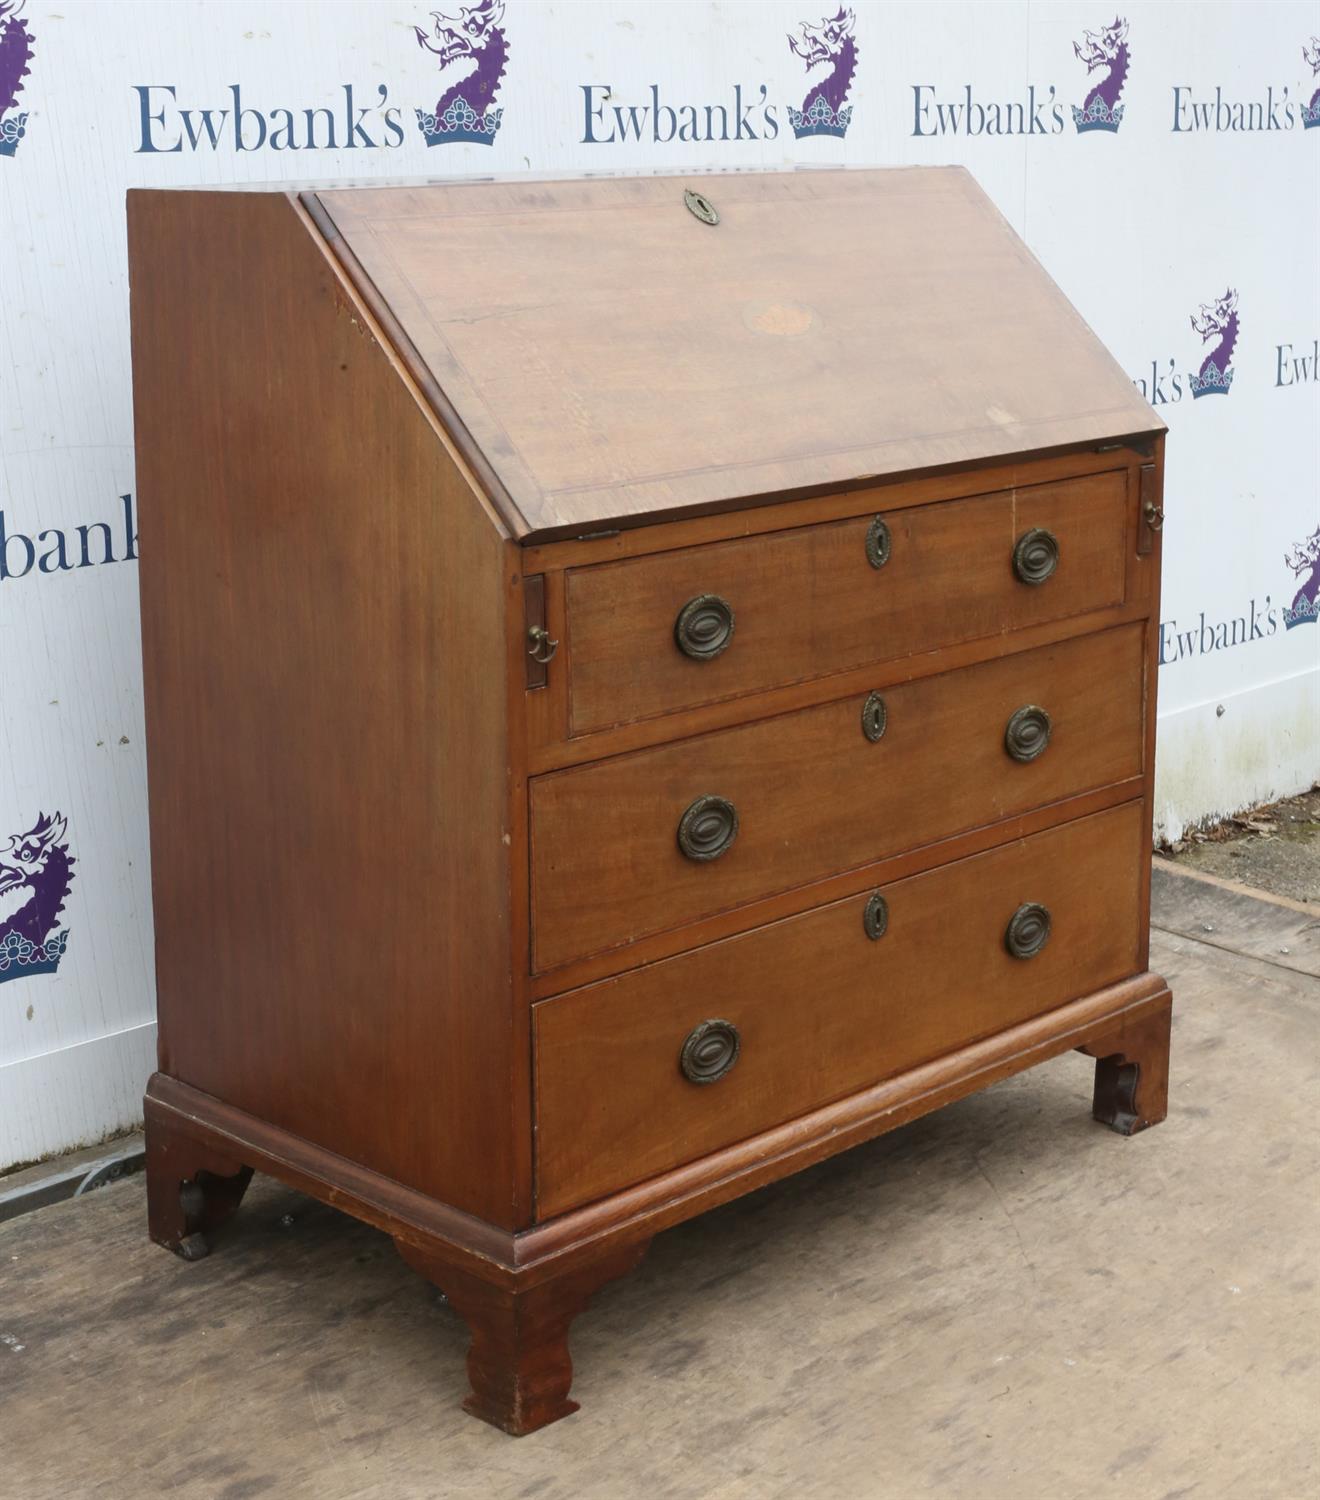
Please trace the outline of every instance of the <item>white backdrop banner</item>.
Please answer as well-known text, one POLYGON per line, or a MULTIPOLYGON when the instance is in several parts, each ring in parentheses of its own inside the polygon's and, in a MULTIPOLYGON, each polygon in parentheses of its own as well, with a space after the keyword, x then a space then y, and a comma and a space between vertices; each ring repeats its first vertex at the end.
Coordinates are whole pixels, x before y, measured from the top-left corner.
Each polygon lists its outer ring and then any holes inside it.
POLYGON ((154 1053, 154 1001, 140 661, 124 205, 127 187, 518 173, 728 170, 837 164, 966 163, 1169 425, 1157 806, 1163 833, 1308 785, 1320 774, 1320 194, 1320 6, 1309 4, 998 3, 886 4, 767 0, 755 4, 485 0, 432 13, 424 3, 326 3, 0 0, 0 791, 0 1169, 133 1123, 154 1053))

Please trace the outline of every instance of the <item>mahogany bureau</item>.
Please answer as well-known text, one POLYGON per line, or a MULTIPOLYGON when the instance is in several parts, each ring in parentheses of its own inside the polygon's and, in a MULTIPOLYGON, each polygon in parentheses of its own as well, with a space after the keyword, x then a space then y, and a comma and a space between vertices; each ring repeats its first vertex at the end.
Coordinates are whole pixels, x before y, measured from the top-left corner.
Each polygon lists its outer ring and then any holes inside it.
POLYGON ((568 1326, 597 1288, 635 1264, 655 1232, 1068 1049, 1095 1058, 1094 1116, 1126 1135, 1165 1117, 1171 996, 1146 965, 1164 427, 965 171, 918 169, 367 186, 313 192, 139 191, 129 201, 142 604, 160 1031, 146 1107, 150 1235, 194 1259, 261 1169, 383 1229, 471 1327, 469 1411, 518 1434, 571 1412, 568 1326))

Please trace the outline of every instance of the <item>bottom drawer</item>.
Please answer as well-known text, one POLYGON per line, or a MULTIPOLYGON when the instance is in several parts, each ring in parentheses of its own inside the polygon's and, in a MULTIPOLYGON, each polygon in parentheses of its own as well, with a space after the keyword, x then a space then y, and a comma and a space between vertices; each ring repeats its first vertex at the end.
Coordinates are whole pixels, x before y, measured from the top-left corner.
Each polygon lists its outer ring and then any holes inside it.
POLYGON ((709 1153, 1132 974, 1138 969, 1142 938, 1141 867, 1150 854, 1144 803, 1132 803, 554 998, 534 1007, 538 1216, 549 1217, 709 1153))

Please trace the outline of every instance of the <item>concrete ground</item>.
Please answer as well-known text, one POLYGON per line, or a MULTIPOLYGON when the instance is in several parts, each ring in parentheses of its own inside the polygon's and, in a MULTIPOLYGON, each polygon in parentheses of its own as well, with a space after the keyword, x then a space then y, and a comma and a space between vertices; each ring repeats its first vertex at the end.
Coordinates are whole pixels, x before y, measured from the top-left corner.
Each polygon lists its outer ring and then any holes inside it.
POLYGON ((375 1232, 270 1181, 256 1181, 236 1222, 208 1260, 190 1266, 147 1243, 140 1177, 0 1225, 0 1493, 9 1500, 137 1500, 166 1495, 207 1500, 486 1497, 550 1500, 921 1500, 1313 1500, 1320 1492, 1320 1133, 1320 925, 1304 911, 1270 905, 1163 870, 1157 874, 1154 960, 1176 993, 1171 1108, 1168 1123, 1127 1141, 1089 1121, 1090 1061, 1070 1054, 659 1238, 638 1272, 604 1291, 576 1327, 579 1414, 519 1442, 462 1414, 464 1333, 457 1318, 375 1232))
POLYGON ((1212 829, 1191 832, 1170 850, 1173 859, 1182 867, 1258 888, 1320 909, 1320 783, 1308 791, 1224 820, 1212 829))

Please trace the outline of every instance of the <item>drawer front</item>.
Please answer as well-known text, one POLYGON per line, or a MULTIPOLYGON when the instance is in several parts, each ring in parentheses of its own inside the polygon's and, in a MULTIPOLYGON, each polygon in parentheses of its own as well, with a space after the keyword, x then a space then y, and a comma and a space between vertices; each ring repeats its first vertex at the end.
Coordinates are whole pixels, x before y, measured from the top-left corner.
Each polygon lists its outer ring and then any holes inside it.
POLYGON ((1021 812, 1140 774, 1143 754, 1143 625, 1138 623, 986 663, 535 779, 531 783, 533 969, 539 972, 1021 812))
POLYGON ((1119 604, 1124 600, 1127 471, 1115 472, 884 514, 845 521, 569 571, 567 581, 571 732, 578 734, 1119 604), (1028 583, 1015 572, 1015 554, 1022 543, 1021 571, 1035 579, 1049 567, 1053 548, 1042 532, 1057 542, 1057 560, 1050 575, 1028 583))
MULTIPOLYGON (((872 899, 863 894, 534 1006, 538 1215, 551 1216, 709 1153, 1118 980, 1139 968, 1141 862, 1149 857, 1149 829, 1138 801, 881 888, 886 921, 866 922, 872 899), (1033 957, 1010 954, 1007 933, 1018 909, 1039 905, 1049 911, 1048 940, 1033 957)), ((1017 943, 1029 949, 1043 927, 1030 911, 1015 927, 1017 943)))

